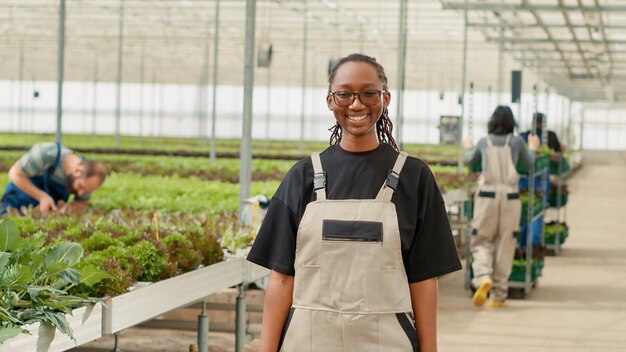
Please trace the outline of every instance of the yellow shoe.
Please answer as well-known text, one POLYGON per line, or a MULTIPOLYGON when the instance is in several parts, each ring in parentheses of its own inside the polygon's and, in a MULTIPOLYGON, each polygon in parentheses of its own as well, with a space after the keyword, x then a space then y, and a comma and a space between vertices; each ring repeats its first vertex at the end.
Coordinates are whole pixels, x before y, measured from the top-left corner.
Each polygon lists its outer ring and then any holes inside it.
POLYGON ((506 306, 505 301, 502 301, 490 300, 488 306, 491 308, 502 308, 506 306))
POLYGON ((481 282, 473 296, 473 301, 476 307, 483 306, 487 299, 490 290, 492 286, 492 280, 488 277, 481 282))

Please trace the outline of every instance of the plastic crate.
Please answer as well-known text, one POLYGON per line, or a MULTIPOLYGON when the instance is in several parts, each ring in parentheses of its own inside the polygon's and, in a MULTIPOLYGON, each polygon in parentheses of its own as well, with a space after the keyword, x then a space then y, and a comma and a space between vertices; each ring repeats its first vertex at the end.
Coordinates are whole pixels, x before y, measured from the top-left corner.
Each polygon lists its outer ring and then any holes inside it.
MULTIPOLYGON (((546 155, 539 155, 535 157, 535 170, 539 170, 545 168, 549 166, 549 157, 546 155)), ((527 174, 529 173, 529 169, 525 167, 522 163, 518 163, 516 167, 518 173, 523 174, 527 174)))
MULTIPOLYGON (((552 228, 560 224, 555 222, 545 223, 545 244, 555 244, 556 234, 552 228)), ((559 241, 562 246, 569 235, 569 229, 566 223, 559 223, 564 227, 561 232, 559 237, 559 241)))
MULTIPOLYGON (((539 214, 543 209, 543 204, 542 199, 536 196, 534 201, 533 204, 533 217, 539 214)), ((521 223, 526 223, 528 218, 527 214, 528 210, 528 206, 526 202, 522 202, 522 206, 521 223)))
MULTIPOLYGON (((524 282, 525 280, 526 262, 517 260, 513 262, 511 275, 509 277, 509 281, 524 282)), ((540 275, 543 268, 543 264, 544 264, 543 260, 533 260, 531 267, 531 281, 533 282, 537 281, 537 280, 540 275)))
POLYGON ((560 173, 559 170, 559 162, 557 161, 550 160, 549 167, 550 176, 551 175, 558 175, 570 171, 571 167, 569 162, 566 158, 562 161, 560 173))
MULTIPOLYGON (((550 207, 557 207, 557 199, 558 201, 557 194, 555 193, 551 193, 548 200, 548 203, 550 207)), ((566 194, 562 194, 561 197, 561 207, 565 206, 567 204, 568 200, 568 195, 566 194)))
MULTIPOLYGON (((541 242, 542 227, 544 219, 544 216, 539 216, 536 220, 532 222, 533 237, 532 238, 532 244, 540 244, 541 242)), ((527 222, 522 222, 520 225, 519 240, 518 242, 522 248, 525 246, 527 241, 527 226, 528 228, 527 222)))

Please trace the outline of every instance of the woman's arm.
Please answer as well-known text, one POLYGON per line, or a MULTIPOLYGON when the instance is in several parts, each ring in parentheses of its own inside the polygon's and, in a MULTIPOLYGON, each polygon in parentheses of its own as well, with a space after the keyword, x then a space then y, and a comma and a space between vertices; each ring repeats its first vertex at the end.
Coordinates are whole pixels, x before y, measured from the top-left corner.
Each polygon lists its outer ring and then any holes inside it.
POLYGON ((484 142, 485 144, 484 138, 481 138, 475 146, 474 147, 473 142, 468 142, 470 143, 465 144, 466 150, 465 154, 465 158, 467 165, 472 165, 481 161, 481 151, 483 147, 484 142))
POLYGON ((265 293, 264 301, 260 348, 260 352, 277 352, 282 331, 290 308, 291 308, 293 291, 294 277, 271 270, 268 287, 265 293))
POLYGON ((535 151, 539 144, 539 140, 538 136, 534 135, 528 135, 528 152, 526 149, 526 145, 521 138, 517 142, 516 148, 518 151, 521 161, 526 167, 530 169, 534 165, 535 159, 535 151))
POLYGON ((422 281, 409 284, 413 311, 415 316, 417 333, 420 347, 420 352, 437 352, 437 318, 438 296, 438 279, 435 277, 422 281))

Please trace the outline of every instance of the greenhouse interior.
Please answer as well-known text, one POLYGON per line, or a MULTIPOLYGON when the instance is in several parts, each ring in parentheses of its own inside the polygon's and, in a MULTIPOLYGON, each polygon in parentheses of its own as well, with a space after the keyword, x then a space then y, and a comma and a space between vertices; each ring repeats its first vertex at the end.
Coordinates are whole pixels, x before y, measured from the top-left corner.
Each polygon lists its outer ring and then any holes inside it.
POLYGON ((626 203, 626 0, 0 0, 0 185, 4 189, 0 207, 0 352, 197 351, 429 351, 452 352, 519 351, 626 351, 626 244, 624 214, 626 203), (397 294, 410 308, 385 308, 384 296, 397 294), (352 322, 361 316, 376 317, 375 326, 352 322), (385 269, 385 261, 392 258, 405 268, 385 269), (408 280, 390 282, 390 270, 408 280), (392 313, 394 322, 382 322, 392 313))

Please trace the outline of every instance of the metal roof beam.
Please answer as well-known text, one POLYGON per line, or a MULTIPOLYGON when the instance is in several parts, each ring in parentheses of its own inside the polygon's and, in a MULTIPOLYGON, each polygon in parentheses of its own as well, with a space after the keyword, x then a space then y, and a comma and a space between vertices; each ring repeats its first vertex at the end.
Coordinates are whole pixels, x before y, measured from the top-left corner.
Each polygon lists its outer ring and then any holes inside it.
MULTIPOLYGON (((566 39, 557 39, 535 38, 518 38, 504 37, 502 40, 505 42, 516 44, 525 43, 557 43, 561 44, 572 43, 572 40, 566 39)), ((603 44, 603 42, 595 40, 579 39, 579 43, 584 44, 603 44)), ((626 45, 626 39, 616 39, 610 41, 610 44, 617 44, 626 45)), ((486 41, 493 42, 499 42, 501 38, 497 37, 488 37, 486 41)))
MULTIPOLYGON (((593 77, 593 73, 592 73, 586 58, 582 51, 580 43, 576 34, 574 30, 571 26, 571 22, 568 14, 565 10, 561 12, 570 33, 571 34, 577 49, 583 61, 588 75, 593 77)), ((563 7, 563 0, 558 0, 560 7, 563 7)), ((580 0, 578 0, 578 6, 581 7, 580 0)))
POLYGON ((466 5, 463 3, 442 2, 443 9, 458 10, 463 10, 494 11, 499 12, 510 11, 514 12, 525 11, 552 12, 564 12, 562 11, 573 12, 579 11, 588 12, 626 12, 626 5, 594 6, 577 6, 565 5, 561 6, 555 5, 529 4, 525 2, 521 4, 503 3, 470 3, 466 5))
MULTIPOLYGON (((531 10, 531 13, 535 19, 537 23, 541 27, 548 37, 548 40, 552 42, 556 51, 558 52, 561 57, 570 77, 572 76, 572 72, 571 68, 566 59, 564 54, 558 44, 554 39, 552 35, 548 29, 544 26, 541 18, 535 10, 531 10)), ((527 5, 528 0, 523 0, 523 5, 527 5)), ((561 1, 563 0, 558 0, 561 1)))
MULTIPOLYGON (((527 29, 536 28, 536 24, 512 23, 502 23, 480 22, 471 22, 467 24, 469 27, 480 28, 499 28, 522 29, 527 29)), ((594 28, 618 29, 622 29, 626 30, 626 25, 618 25, 612 24, 610 25, 602 24, 599 26, 591 26, 594 28)), ((552 29, 564 29, 569 27, 564 24, 548 24, 544 23, 544 27, 552 29)), ((588 24, 583 25, 575 24, 571 24, 571 28, 587 28, 588 24)))

